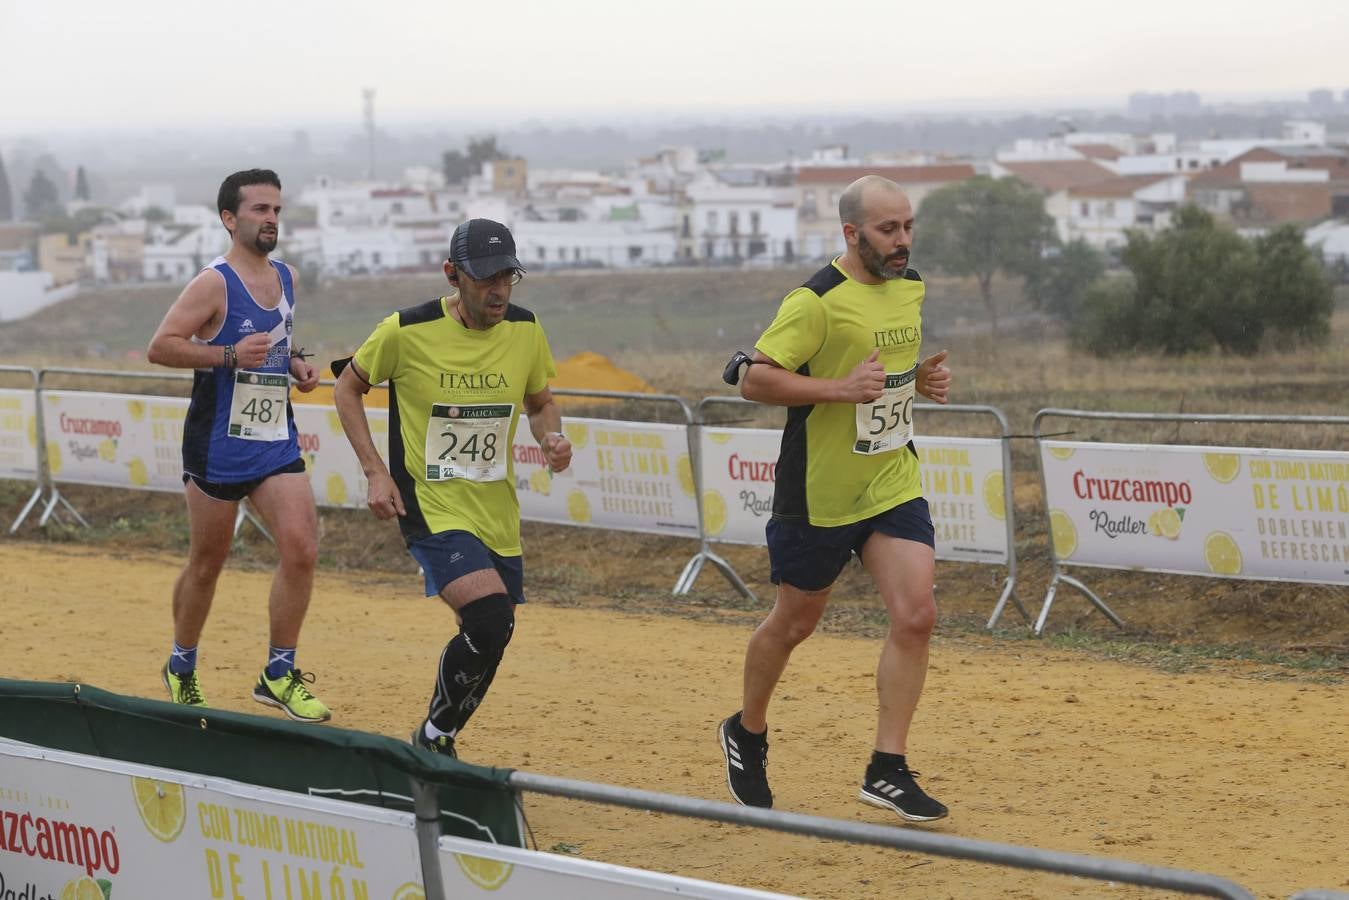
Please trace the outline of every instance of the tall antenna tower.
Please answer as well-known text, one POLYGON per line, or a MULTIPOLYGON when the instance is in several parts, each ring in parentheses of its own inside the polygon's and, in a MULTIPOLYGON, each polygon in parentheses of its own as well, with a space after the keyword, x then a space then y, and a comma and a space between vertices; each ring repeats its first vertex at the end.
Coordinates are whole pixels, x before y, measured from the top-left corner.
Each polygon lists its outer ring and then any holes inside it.
POLYGON ((375 117, 374 108, 375 88, 363 88, 362 93, 363 97, 364 119, 367 140, 368 156, 368 169, 367 176, 369 181, 374 181, 376 177, 375 134, 375 117))

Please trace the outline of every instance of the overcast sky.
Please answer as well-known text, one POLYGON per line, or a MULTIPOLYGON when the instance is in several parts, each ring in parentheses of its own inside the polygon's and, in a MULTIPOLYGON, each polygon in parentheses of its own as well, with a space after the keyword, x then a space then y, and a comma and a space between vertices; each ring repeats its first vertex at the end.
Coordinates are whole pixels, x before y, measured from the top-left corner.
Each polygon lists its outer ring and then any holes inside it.
POLYGON ((1039 109, 1079 103, 1122 105, 1130 91, 1195 90, 1208 99, 1302 94, 1315 87, 1349 90, 1349 0, 1172 0, 907 3, 875 0, 434 0, 238 0, 206 4, 195 0, 0 0, 0 132, 212 125, 244 122, 303 126, 361 119, 361 88, 375 88, 377 119, 386 124, 459 118, 467 124, 609 119, 634 116, 809 113, 989 108, 1002 101, 1039 109))

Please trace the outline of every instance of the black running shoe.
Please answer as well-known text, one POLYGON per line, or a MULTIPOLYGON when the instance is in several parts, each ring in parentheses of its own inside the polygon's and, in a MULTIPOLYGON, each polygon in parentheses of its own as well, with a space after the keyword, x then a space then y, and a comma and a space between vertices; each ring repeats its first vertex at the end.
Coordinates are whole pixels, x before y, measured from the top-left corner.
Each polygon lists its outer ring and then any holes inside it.
POLYGON ((722 722, 719 728, 719 742, 726 761, 728 787, 734 799, 741 805, 764 808, 772 808, 772 794, 766 777, 767 753, 768 745, 765 734, 757 735, 746 731, 741 725, 741 713, 737 712, 722 722))
POLYGON ((443 736, 433 739, 427 736, 424 727, 424 721, 416 726, 410 737, 410 743, 414 746, 435 753, 458 759, 454 739, 448 736, 443 736))
POLYGON ((859 794, 859 799, 868 804, 893 811, 906 821, 925 822, 940 819, 948 815, 948 808, 925 793, 914 780, 920 774, 904 765, 884 767, 873 764, 868 766, 864 782, 859 794))

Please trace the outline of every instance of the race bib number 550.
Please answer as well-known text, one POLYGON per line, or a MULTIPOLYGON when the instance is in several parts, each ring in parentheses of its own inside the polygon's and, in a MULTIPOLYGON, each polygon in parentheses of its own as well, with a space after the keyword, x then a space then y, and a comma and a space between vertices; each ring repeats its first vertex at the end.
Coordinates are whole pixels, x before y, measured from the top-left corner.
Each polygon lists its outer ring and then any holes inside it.
POLYGON ((506 479, 508 454, 510 450, 509 431, 515 416, 513 404, 490 404, 468 405, 435 404, 432 408, 426 434, 425 448, 426 480, 433 481, 460 479, 481 482, 500 481, 506 479))
POLYGON ((871 455, 891 451, 907 445, 913 434, 912 413, 916 384, 917 365, 904 373, 887 373, 883 395, 874 401, 856 404, 856 439, 853 452, 864 455, 871 455))

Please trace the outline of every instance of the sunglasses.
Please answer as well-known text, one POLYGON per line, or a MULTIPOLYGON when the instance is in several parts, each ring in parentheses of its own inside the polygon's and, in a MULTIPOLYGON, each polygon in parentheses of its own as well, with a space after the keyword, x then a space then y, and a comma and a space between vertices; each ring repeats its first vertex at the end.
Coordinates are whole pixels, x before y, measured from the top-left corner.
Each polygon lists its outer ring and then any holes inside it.
POLYGON ((494 275, 483 279, 474 278, 463 269, 459 268, 458 274, 478 285, 487 286, 497 283, 503 283, 513 286, 519 284, 525 274, 521 270, 511 268, 502 270, 494 275))

